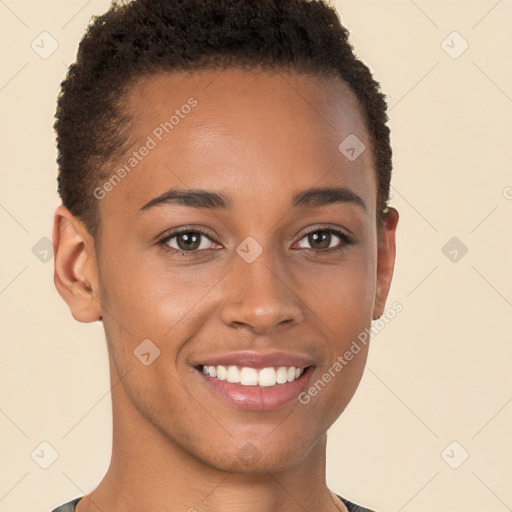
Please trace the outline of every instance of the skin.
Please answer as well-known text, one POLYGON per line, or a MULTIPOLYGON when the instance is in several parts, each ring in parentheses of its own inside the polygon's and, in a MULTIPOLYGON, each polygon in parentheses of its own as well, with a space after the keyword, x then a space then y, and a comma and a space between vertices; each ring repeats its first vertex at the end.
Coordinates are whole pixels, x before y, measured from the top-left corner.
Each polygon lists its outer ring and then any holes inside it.
MULTIPOLYGON (((118 184, 100 201, 101 233, 96 245, 81 221, 60 205, 54 217, 55 285, 78 322, 92 322, 102 317, 109 351, 113 409, 113 450, 110 468, 97 488, 78 503, 77 512, 116 510, 133 511, 181 510, 266 512, 270 511, 347 510, 326 486, 326 432, 352 399, 365 368, 367 345, 306 406, 295 400, 273 411, 244 411, 225 404, 207 389, 192 362, 221 353, 243 350, 262 352, 282 350, 314 357, 315 367, 311 383, 319 379, 362 331, 383 314, 394 268, 397 210, 389 208, 379 230, 376 218, 377 186, 369 139, 355 95, 342 81, 284 72, 274 73, 235 69, 156 75, 133 86, 124 106, 133 116, 130 152, 140 147, 155 128, 193 95, 199 104, 118 184), (141 207, 172 187, 213 190, 232 197, 230 209, 203 209, 167 204, 141 211, 141 207), (348 188, 363 200, 366 210, 352 202, 292 208, 291 197, 301 189, 336 186, 348 188), (175 237, 165 249, 157 240, 180 226, 207 230, 195 255, 181 260, 172 250, 180 241, 175 237), (352 233, 350 245, 334 234, 327 245, 341 250, 326 249, 307 236, 307 231, 321 232, 325 225, 352 233), (353 132, 368 148, 352 163, 338 149, 338 144, 353 132), (160 356, 147 367, 134 356, 134 349, 147 337, 160 349, 160 356), (264 250, 252 264, 237 255, 236 247, 250 235, 264 250), (249 445, 255 455, 252 461, 242 455, 249 445)), ((110 177, 125 159, 107 173, 110 177)))

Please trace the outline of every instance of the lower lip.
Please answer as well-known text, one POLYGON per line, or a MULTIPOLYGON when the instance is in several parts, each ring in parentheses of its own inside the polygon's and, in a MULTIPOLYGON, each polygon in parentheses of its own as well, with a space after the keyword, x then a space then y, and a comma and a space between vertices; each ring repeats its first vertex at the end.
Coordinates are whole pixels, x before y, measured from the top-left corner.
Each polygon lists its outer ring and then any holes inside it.
POLYGON ((306 368, 302 375, 297 379, 291 382, 266 387, 254 386, 244 386, 238 383, 233 383, 206 375, 202 371, 196 369, 209 389, 229 405, 243 409, 258 411, 263 411, 276 409, 296 399, 299 395, 307 386, 309 380, 314 368, 311 366, 306 368))

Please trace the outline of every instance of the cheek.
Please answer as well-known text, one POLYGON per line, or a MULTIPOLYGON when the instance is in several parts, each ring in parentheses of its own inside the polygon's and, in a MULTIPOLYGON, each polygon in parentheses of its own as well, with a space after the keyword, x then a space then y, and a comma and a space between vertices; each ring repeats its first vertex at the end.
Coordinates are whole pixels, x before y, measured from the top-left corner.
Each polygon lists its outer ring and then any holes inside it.
POLYGON ((318 318, 317 322, 320 327, 325 326, 325 334, 333 341, 332 345, 341 349, 346 342, 356 336, 371 324, 376 288, 376 264, 374 254, 370 251, 361 247, 344 260, 337 264, 325 266, 313 272, 303 272, 300 277, 301 285, 300 295, 304 300, 311 314, 318 318))
POLYGON ((336 419, 350 401, 358 386, 363 373, 367 358, 370 338, 368 334, 373 311, 376 286, 376 262, 375 253, 370 249, 361 246, 356 250, 340 265, 325 268, 314 277, 310 276, 308 280, 308 286, 311 291, 308 300, 314 317, 311 321, 317 324, 326 335, 324 352, 327 356, 324 365, 317 374, 312 388, 305 398, 317 418, 319 414, 326 415, 326 424, 336 419))
MULTIPOLYGON (((101 262, 102 304, 106 313, 104 320, 105 329, 110 326, 111 340, 116 340, 115 352, 125 351, 127 356, 132 356, 134 348, 145 338, 152 339, 160 348, 168 347, 170 341, 174 339, 173 351, 179 352, 181 344, 198 332, 205 323, 212 322, 233 286, 240 292, 239 276, 235 273, 230 276, 224 263, 182 264, 167 261, 163 255, 141 255, 124 251, 117 257, 101 262), (230 279, 237 279, 237 283, 230 283, 230 279)), ((368 240, 360 242, 338 260, 310 261, 298 258, 289 263, 285 262, 281 269, 283 281, 291 292, 285 295, 300 305, 304 315, 303 323, 314 327, 325 341, 333 358, 346 350, 346 346, 370 325, 374 301, 376 276, 374 246, 368 240)), ((112 250, 106 250, 105 254, 117 254, 112 250)))
POLYGON ((345 409, 356 391, 362 376, 367 358, 370 338, 368 333, 371 326, 375 289, 375 274, 371 257, 366 258, 362 255, 356 262, 344 268, 340 267, 334 271, 323 276, 317 276, 315 280, 315 292, 311 294, 309 300, 312 307, 312 320, 325 335, 323 352, 326 356, 322 367, 318 369, 311 385, 302 396, 301 405, 308 409, 307 420, 309 428, 314 428, 313 418, 322 418, 323 426, 327 429, 345 409))
POLYGON ((177 268, 176 265, 166 265, 163 258, 136 257, 132 259, 126 258, 102 263, 101 282, 102 291, 101 296, 102 305, 105 311, 104 320, 105 328, 111 327, 111 339, 116 341, 114 349, 118 352, 134 349, 141 341, 147 338, 151 339, 162 349, 172 340, 186 340, 192 327, 197 330, 200 324, 198 316, 203 312, 208 301, 206 298, 215 283, 221 279, 224 272, 207 270, 207 266, 177 268))

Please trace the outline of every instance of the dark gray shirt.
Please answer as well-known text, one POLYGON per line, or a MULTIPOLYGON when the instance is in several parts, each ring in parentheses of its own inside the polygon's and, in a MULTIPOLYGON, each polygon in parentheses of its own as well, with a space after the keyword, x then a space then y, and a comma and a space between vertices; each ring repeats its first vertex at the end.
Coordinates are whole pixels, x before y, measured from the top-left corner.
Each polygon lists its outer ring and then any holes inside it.
MULTIPOLYGON (((374 512, 374 511, 355 504, 340 496, 336 494, 340 499, 346 506, 349 512, 374 512)), ((81 498, 79 497, 53 510, 52 512, 74 512, 76 505, 81 498)))

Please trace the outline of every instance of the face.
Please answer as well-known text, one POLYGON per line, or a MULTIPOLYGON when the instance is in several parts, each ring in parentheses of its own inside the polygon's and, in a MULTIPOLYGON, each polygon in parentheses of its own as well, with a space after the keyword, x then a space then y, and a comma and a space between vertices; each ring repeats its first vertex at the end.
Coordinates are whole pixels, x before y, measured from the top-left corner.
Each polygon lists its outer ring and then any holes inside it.
POLYGON ((111 186, 103 182, 97 190, 101 221, 101 237, 94 264, 83 268, 94 299, 81 308, 101 308, 113 374, 123 377, 114 397, 114 413, 140 428, 154 428, 162 439, 209 466, 232 472, 276 471, 297 465, 320 439, 349 403, 360 381, 367 355, 367 343, 338 372, 336 364, 375 317, 381 316, 393 271, 395 217, 377 231, 376 212, 377 186, 370 141, 354 94, 339 80, 325 80, 305 75, 235 70, 156 75, 132 88, 126 106, 132 116, 130 152, 107 173, 111 186), (354 160, 338 149, 341 142, 354 133, 367 148, 354 160), (259 386, 228 382, 240 378, 246 383, 259 378, 259 386), (317 383, 316 392, 308 392, 317 383))

